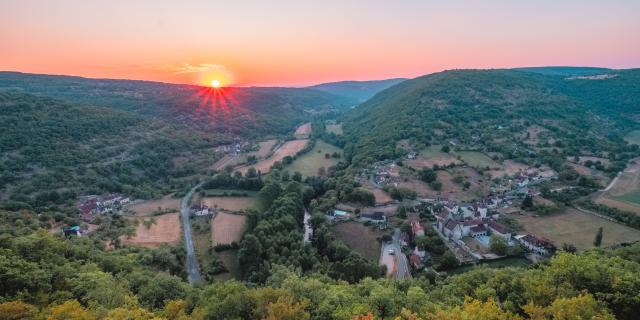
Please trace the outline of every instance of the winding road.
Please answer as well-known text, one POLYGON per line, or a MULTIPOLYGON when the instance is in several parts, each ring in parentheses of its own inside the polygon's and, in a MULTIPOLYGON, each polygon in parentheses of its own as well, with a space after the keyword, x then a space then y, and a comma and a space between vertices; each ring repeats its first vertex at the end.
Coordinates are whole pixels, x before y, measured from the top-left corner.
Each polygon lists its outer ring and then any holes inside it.
POLYGON ((202 186, 203 182, 201 182, 189 190, 189 192, 181 199, 181 212, 182 228, 184 233, 185 247, 187 256, 186 257, 186 264, 188 276, 188 282, 191 284, 197 283, 202 281, 200 270, 194 248, 190 223, 189 218, 190 213, 189 210, 189 205, 193 195, 198 188, 202 186))

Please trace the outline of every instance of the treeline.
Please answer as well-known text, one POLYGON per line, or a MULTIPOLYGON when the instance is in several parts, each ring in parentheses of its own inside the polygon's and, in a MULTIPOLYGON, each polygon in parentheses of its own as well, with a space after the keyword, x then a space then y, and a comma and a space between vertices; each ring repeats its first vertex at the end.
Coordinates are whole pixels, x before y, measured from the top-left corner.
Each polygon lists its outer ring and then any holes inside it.
MULTIPOLYGON (((379 267, 376 262, 369 261, 351 250, 343 243, 334 237, 322 215, 314 216, 312 224, 314 235, 311 245, 303 242, 303 223, 305 207, 319 190, 285 178, 284 173, 274 171, 258 194, 258 209, 251 212, 248 219, 248 230, 239 245, 238 260, 244 277, 248 282, 262 284, 269 278, 272 265, 282 265, 304 273, 313 271, 327 274, 333 278, 354 282, 366 277, 378 277, 384 275, 384 270, 379 267)), ((324 187, 336 187, 330 184, 324 187)))
MULTIPOLYGON (((271 262, 263 285, 249 286, 237 281, 228 281, 193 287, 189 286, 179 277, 171 275, 173 255, 168 251, 159 252, 139 249, 117 249, 108 253, 102 250, 103 244, 88 238, 63 240, 44 231, 16 236, 0 235, 0 314, 7 319, 296 319, 599 319, 635 319, 640 306, 637 295, 640 284, 640 244, 612 249, 599 249, 577 254, 560 252, 547 263, 529 269, 510 267, 499 269, 479 267, 465 273, 433 281, 422 277, 410 280, 374 279, 366 278, 354 283, 336 280, 329 276, 314 272, 302 275, 300 268, 288 267, 271 262)), ((280 207, 275 202, 291 202, 288 209, 300 209, 290 191, 273 201, 273 208, 280 207)), ((279 255, 280 262, 288 262, 279 255)))

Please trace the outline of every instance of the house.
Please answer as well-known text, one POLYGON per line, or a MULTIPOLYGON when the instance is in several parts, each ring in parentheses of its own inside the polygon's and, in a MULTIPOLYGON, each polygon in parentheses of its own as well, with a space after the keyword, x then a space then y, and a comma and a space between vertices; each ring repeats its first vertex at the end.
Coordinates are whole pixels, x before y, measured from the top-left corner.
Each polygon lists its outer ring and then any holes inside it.
POLYGON ((490 230, 492 235, 497 235, 502 237, 507 241, 511 238, 511 234, 507 227, 503 225, 492 219, 488 219, 487 228, 490 230))
POLYGON ((516 239, 526 248, 530 251, 537 254, 547 256, 552 254, 555 252, 556 248, 551 241, 545 238, 536 236, 531 234, 527 234, 523 236, 517 236, 516 239))
POLYGON ((325 216, 328 220, 332 221, 345 221, 350 220, 351 216, 347 211, 335 209, 328 212, 325 216))
POLYGON ((417 255, 416 254, 412 254, 410 257, 411 264, 418 270, 424 268, 424 265, 421 258, 417 255))
POLYGON ((444 227, 443 234, 447 237, 451 239, 458 240, 462 238, 463 236, 463 230, 461 225, 458 221, 451 219, 446 223, 444 227))
POLYGON ((414 236, 415 237, 422 236, 426 235, 425 234, 424 230, 419 221, 416 220, 411 222, 412 232, 414 236))
POLYGON ((207 206, 202 203, 199 205, 195 205, 191 207, 191 213, 196 216, 204 216, 215 213, 213 212, 215 211, 211 209, 207 206))
POLYGON ((488 231, 484 225, 477 225, 479 226, 474 226, 469 229, 469 233, 468 234, 473 237, 483 236, 487 236, 488 235, 488 231))
POLYGON ((360 221, 363 222, 368 222, 379 225, 388 223, 386 217, 383 212, 374 212, 372 213, 361 213, 360 216, 360 221))
POLYGON ((74 236, 81 237, 81 231, 79 226, 73 226, 69 227, 63 227, 62 230, 65 237, 66 238, 68 239, 74 236))

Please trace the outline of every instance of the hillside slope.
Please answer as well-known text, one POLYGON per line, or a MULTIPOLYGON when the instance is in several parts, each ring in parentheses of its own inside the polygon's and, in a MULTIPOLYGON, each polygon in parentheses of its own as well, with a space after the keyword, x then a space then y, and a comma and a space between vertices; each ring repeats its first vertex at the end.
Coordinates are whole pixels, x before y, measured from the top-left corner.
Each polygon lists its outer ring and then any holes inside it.
POLYGON ((279 134, 288 132, 311 115, 326 112, 352 104, 349 99, 321 91, 302 88, 239 88, 231 87, 218 89, 189 85, 170 84, 146 81, 102 79, 93 79, 77 77, 29 74, 10 72, 0 72, 0 91, 20 91, 41 96, 47 96, 83 104, 106 107, 134 112, 146 116, 155 116, 175 122, 181 123, 203 131, 238 134, 246 136, 257 136, 267 134, 279 134))
POLYGON ((472 149, 502 153, 507 158, 539 157, 548 162, 558 154, 597 154, 601 156, 627 158, 629 149, 621 137, 638 125, 629 121, 626 115, 635 114, 640 110, 640 70, 628 70, 616 71, 616 77, 601 80, 583 79, 573 79, 562 76, 550 76, 513 70, 457 70, 433 74, 406 81, 383 91, 347 114, 344 126, 345 133, 350 144, 347 149, 356 165, 382 159, 397 157, 400 153, 395 144, 404 138, 423 145, 436 144, 450 144, 462 149, 472 149), (540 136, 531 137, 533 131, 541 131, 540 136))

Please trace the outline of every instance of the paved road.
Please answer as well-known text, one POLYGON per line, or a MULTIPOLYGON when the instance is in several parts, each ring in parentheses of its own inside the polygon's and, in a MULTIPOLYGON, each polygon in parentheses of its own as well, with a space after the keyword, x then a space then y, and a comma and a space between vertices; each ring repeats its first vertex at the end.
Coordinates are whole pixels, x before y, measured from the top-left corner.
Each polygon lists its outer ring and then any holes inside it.
POLYGON ((203 281, 201 276, 197 258, 195 254, 194 245, 193 245, 191 228, 189 218, 189 205, 194 192, 204 183, 202 182, 195 186, 182 198, 181 205, 181 212, 182 228, 184 233, 186 254, 187 252, 186 260, 186 264, 188 275, 188 282, 192 284, 203 281))
POLYGON ((603 191, 609 191, 615 184, 619 178, 621 176, 622 172, 618 172, 616 176, 615 177, 603 191))
POLYGON ((396 255, 396 270, 395 279, 411 278, 412 277, 410 272, 406 255, 402 253, 401 248, 400 240, 399 240, 401 232, 399 228, 395 228, 393 237, 393 241, 392 246, 394 247, 396 255))

